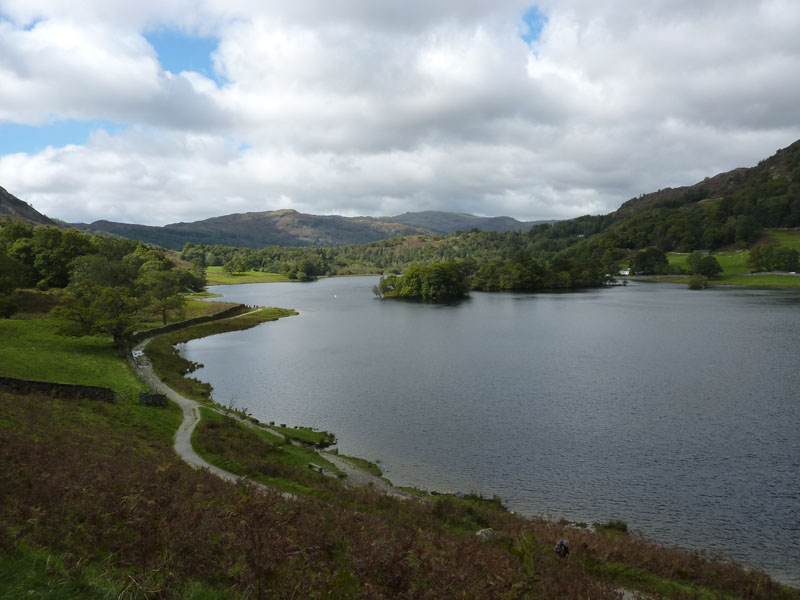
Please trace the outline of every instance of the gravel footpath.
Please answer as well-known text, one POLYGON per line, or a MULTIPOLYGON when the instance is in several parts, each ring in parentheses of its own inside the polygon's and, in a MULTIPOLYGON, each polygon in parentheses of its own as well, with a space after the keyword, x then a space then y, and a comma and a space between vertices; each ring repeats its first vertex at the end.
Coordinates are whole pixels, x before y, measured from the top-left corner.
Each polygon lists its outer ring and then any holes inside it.
MULTIPOLYGON (((143 351, 152 338, 147 338, 134 348, 134 360, 136 372, 141 379, 155 391, 164 394, 183 410, 183 420, 175 436, 174 449, 180 458, 193 467, 205 469, 216 476, 231 482, 240 482, 242 478, 230 472, 208 463, 192 448, 191 437, 196 426, 200 421, 199 403, 178 393, 164 383, 154 372, 152 366, 143 351)), ((395 497, 406 499, 414 498, 410 494, 395 488, 384 480, 356 467, 351 463, 331 453, 320 454, 347 475, 345 482, 349 485, 371 488, 395 497)), ((267 486, 248 480, 248 483, 264 490, 273 490, 267 486)), ((279 432, 266 428, 279 437, 285 437, 279 432)), ((292 494, 283 492, 284 497, 295 498, 292 494)))

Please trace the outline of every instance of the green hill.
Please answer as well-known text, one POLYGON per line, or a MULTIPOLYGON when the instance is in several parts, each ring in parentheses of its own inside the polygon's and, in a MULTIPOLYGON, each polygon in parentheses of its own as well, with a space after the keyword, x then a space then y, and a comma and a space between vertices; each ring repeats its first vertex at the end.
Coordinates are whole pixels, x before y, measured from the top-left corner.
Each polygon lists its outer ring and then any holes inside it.
POLYGON ((97 221, 90 224, 73 224, 76 228, 86 231, 105 232, 162 246, 180 251, 187 242, 243 247, 263 247, 271 245, 323 247, 365 243, 401 235, 410 235, 430 232, 417 227, 365 218, 353 218, 331 215, 324 216, 305 214, 290 209, 276 211, 240 213, 211 218, 194 222, 180 222, 159 227, 103 221, 97 221))
POLYGON ((465 214, 431 211, 404 214, 394 217, 346 217, 334 215, 311 215, 288 210, 240 213, 211 218, 194 222, 180 222, 159 227, 99 220, 89 224, 73 224, 77 228, 85 231, 104 232, 159 245, 171 249, 180 250, 188 242, 210 245, 217 244, 228 246, 258 248, 272 245, 326 247, 367 243, 398 236, 437 233, 446 234, 461 230, 475 229, 494 232, 526 231, 539 222, 521 222, 508 217, 479 217, 465 214))

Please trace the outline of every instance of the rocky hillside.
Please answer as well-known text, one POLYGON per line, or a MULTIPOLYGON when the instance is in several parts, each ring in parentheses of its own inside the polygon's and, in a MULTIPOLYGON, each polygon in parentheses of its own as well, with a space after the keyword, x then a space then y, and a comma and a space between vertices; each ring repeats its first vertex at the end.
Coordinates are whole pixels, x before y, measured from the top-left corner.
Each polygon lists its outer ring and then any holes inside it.
POLYGON ((29 224, 58 225, 56 223, 44 215, 35 210, 32 206, 14 196, 0 186, 0 219, 7 216, 13 220, 23 222, 29 224))

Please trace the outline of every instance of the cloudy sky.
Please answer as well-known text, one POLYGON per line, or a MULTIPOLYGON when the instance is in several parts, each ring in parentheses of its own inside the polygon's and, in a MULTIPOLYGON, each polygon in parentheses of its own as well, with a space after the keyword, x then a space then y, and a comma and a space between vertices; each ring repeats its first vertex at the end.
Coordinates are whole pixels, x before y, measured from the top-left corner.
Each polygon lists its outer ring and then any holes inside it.
POLYGON ((531 220, 609 213, 630 197, 666 187, 691 184, 717 172, 754 164, 800 137, 800 2, 794 0, 542 0, 537 3, 512 0, 21 0, 0 0, 0 185, 49 216, 71 221, 111 220, 152 224, 188 221, 237 212, 291 208, 316 214, 393 215, 407 211, 444 210, 531 220))

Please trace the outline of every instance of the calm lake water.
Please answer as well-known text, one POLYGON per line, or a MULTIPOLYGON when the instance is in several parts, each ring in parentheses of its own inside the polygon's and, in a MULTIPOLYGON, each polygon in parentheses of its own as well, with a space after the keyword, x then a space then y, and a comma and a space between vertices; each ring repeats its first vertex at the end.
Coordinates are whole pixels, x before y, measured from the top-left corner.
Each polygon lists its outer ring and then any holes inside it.
POLYGON ((443 491, 470 491, 499 496, 515 511, 591 523, 619 517, 649 537, 688 548, 704 548, 764 569, 782 581, 800 585, 800 293, 720 289, 692 292, 684 286, 641 284, 569 294, 476 294, 453 307, 377 300, 370 291, 377 277, 326 279, 311 283, 264 284, 212 287, 230 301, 294 308, 301 314, 249 330, 192 341, 181 349, 186 357, 206 365, 196 376, 213 384, 216 401, 245 407, 261 421, 308 425, 336 432, 341 452, 379 461, 393 483, 443 491))

